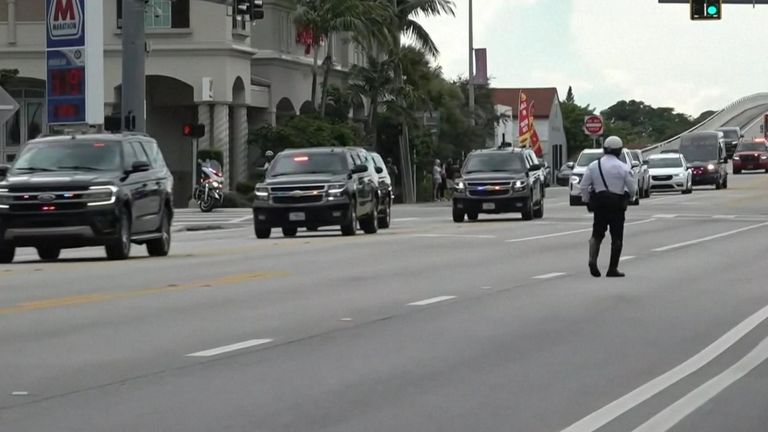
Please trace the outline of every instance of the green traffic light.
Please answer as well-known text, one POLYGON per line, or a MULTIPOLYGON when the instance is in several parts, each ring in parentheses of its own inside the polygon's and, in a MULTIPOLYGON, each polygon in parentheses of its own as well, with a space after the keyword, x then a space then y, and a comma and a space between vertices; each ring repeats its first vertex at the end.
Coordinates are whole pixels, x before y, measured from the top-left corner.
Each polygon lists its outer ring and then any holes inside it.
POLYGON ((718 11, 718 7, 715 5, 709 5, 707 8, 707 14, 711 16, 713 16, 717 15, 718 11))

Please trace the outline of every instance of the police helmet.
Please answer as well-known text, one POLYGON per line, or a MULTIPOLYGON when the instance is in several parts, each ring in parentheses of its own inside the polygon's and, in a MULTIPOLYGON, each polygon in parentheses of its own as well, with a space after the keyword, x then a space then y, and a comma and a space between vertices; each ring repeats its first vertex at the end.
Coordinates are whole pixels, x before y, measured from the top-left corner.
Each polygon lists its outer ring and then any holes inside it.
POLYGON ((616 154, 616 155, 620 154, 623 148, 623 141, 619 137, 615 136, 610 136, 604 141, 603 145, 603 149, 605 153, 616 154))

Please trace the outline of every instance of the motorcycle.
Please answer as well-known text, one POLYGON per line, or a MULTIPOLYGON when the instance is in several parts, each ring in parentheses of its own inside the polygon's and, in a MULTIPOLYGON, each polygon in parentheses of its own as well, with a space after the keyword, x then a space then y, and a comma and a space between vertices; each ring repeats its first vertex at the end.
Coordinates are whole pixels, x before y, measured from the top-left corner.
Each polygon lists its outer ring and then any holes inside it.
POLYGON ((194 199, 202 212, 211 212, 218 206, 222 206, 224 199, 224 179, 221 166, 218 161, 213 161, 209 160, 205 161, 198 160, 201 166, 202 176, 198 185, 196 185, 193 194, 194 199))

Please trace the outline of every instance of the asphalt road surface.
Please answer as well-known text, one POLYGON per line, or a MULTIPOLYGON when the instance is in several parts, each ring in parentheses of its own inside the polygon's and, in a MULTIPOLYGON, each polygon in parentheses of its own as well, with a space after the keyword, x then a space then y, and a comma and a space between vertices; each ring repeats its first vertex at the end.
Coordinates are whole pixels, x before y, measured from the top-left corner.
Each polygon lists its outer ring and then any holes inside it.
MULTIPOLYGON (((221 231, 176 232, 171 257, 152 260, 138 247, 127 262, 105 262, 101 248, 65 251, 61 262, 40 263, 32 250, 21 250, 17 264, 0 266, 0 432, 132 431, 364 432, 635 431, 713 432, 764 431, 768 422, 768 269, 768 175, 731 176, 729 190, 698 189, 691 195, 656 195, 629 209, 622 279, 590 278, 586 265, 590 220, 584 208, 569 208, 565 189, 549 189, 544 220, 523 223, 518 217, 482 217, 478 223, 453 224, 448 205, 396 206, 392 230, 343 238, 334 229, 287 239, 256 240, 246 218, 221 231)), ((221 212, 231 222, 249 214, 221 212)), ((606 269, 608 245, 601 256, 601 268, 606 269)))

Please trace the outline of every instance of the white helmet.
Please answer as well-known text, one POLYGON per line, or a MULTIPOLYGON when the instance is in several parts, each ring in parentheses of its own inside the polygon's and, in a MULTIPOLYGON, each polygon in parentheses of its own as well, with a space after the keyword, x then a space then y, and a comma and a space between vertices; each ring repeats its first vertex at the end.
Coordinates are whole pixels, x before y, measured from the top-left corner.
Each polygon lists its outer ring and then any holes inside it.
POLYGON ((621 150, 623 147, 623 142, 619 137, 615 136, 609 136, 605 141, 603 145, 604 150, 614 150, 612 151, 621 150))

